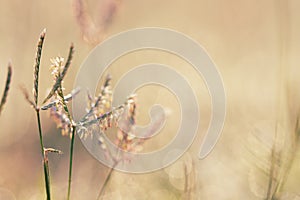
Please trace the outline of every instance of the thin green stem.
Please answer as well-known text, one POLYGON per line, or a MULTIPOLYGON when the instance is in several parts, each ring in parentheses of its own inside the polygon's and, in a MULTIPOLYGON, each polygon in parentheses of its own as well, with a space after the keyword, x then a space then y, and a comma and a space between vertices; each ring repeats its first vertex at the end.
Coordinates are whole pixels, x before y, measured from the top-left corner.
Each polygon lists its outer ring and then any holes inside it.
POLYGON ((50 180, 49 169, 48 160, 44 160, 43 163, 44 172, 45 176, 46 190, 47 196, 47 200, 50 200, 51 199, 50 186, 50 180))
POLYGON ((98 195, 97 200, 98 200, 100 199, 102 195, 105 190, 106 186, 108 183, 111 177, 112 173, 114 169, 118 163, 118 161, 115 161, 114 164, 110 169, 108 175, 107 175, 105 180, 102 186, 98 195))
POLYGON ((103 194, 108 183, 115 168, 119 163, 121 161, 118 159, 120 152, 120 148, 122 145, 124 141, 123 139, 118 146, 119 147, 117 153, 116 157, 114 159, 110 151, 108 151, 110 155, 113 159, 114 163, 112 167, 110 169, 108 175, 107 175, 105 180, 103 184, 97 197, 97 200, 99 200, 103 194))
POLYGON ((65 100, 61 85, 60 84, 56 91, 61 98, 60 100, 61 100, 63 107, 71 123, 72 129, 71 137, 70 148, 69 166, 69 172, 68 183, 68 187, 67 200, 70 200, 71 192, 72 173, 73 163, 73 159, 74 143, 75 139, 76 125, 74 121, 73 120, 71 113, 70 113, 66 103, 65 100))
POLYGON ((58 95, 61 97, 61 101, 64 109, 71 123, 72 129, 71 140, 70 145, 70 149, 69 166, 69 172, 68 183, 68 187, 67 200, 70 200, 71 190, 72 175, 73 161, 74 142, 75 140, 76 125, 74 122, 71 114, 70 113, 65 101, 61 85, 59 85, 59 86, 56 91, 57 91, 58 95))
POLYGON ((72 126, 71 144, 70 145, 70 152, 69 167, 69 171, 68 186, 68 193, 67 198, 68 200, 70 199, 71 189, 72 174, 73 158, 74 143, 75 139, 76 126, 72 126))
MULTIPOLYGON (((113 159, 114 163, 112 167, 111 167, 109 172, 105 180, 103 185, 102 186, 98 195, 97 200, 99 200, 100 199, 102 195, 105 190, 106 186, 109 181, 111 177, 112 173, 117 165, 118 165, 121 160, 119 159, 119 155, 121 151, 120 152, 121 148, 121 147, 125 141, 124 138, 123 138, 119 144, 118 146, 118 150, 116 156, 117 157, 113 157, 111 153, 110 154, 110 155, 113 159)), ((123 106, 122 107, 125 105, 122 105, 120 106, 119 107, 123 106)), ((107 151, 109 152, 111 151, 107 151)))
POLYGON ((37 119, 38 123, 39 137, 40 140, 41 152, 43 160, 44 173, 45 181, 46 192, 47 196, 47 200, 51 200, 50 187, 50 183, 49 168, 48 161, 45 157, 43 141, 42 130, 41 125, 40 114, 39 109, 36 109, 37 119))

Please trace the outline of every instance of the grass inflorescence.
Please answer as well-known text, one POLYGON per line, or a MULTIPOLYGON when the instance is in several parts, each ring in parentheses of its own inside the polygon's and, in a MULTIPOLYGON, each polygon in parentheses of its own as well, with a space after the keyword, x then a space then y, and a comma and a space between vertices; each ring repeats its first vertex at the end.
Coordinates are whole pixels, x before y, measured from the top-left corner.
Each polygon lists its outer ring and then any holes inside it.
POLYGON ((40 109, 38 106, 39 83, 39 75, 41 58, 42 54, 42 50, 44 42, 46 31, 44 29, 40 35, 38 42, 36 55, 34 67, 34 73, 33 94, 33 100, 31 100, 27 91, 25 88, 21 88, 23 92, 24 96, 27 101, 34 109, 36 113, 38 128, 39 138, 41 150, 41 153, 43 161, 43 165, 45 182, 45 186, 47 198, 47 200, 51 200, 50 181, 50 176, 49 165, 48 160, 45 155, 45 149, 44 145, 42 128, 40 114, 40 109))
MULTIPOLYGON (((45 147, 44 144, 42 124, 40 115, 40 111, 49 110, 51 117, 57 125, 63 135, 70 137, 69 165, 68 178, 67 199, 71 199, 71 190, 72 180, 74 144, 76 132, 86 130, 82 136, 86 137, 92 133, 88 130, 94 126, 99 126, 102 135, 109 128, 114 126, 118 128, 118 138, 116 142, 120 149, 128 151, 135 151, 145 140, 145 138, 141 139, 132 137, 132 128, 135 124, 136 104, 136 98, 134 94, 127 98, 124 103, 116 107, 112 107, 111 75, 107 75, 100 92, 97 97, 92 98, 88 93, 88 104, 87 113, 77 122, 75 122, 68 106, 68 102, 74 98, 79 93, 79 89, 72 90, 70 94, 64 95, 63 79, 66 75, 69 68, 70 68, 74 52, 74 45, 71 44, 66 63, 62 57, 57 57, 51 60, 51 65, 50 69, 53 76, 53 84, 49 93, 40 105, 38 101, 39 97, 39 74, 41 62, 43 46, 45 38, 46 32, 45 29, 40 35, 38 42, 34 68, 33 101, 25 87, 20 87, 26 100, 36 112, 39 137, 44 170, 45 186, 47 200, 51 200, 51 186, 48 153, 54 153, 61 154, 61 151, 50 147, 45 147)), ((113 170, 118 163, 130 158, 121 158, 118 151, 115 155, 108 147, 102 136, 98 138, 101 149, 114 161, 114 165, 105 179, 99 194, 101 196, 110 177, 113 170)))
MULTIPOLYGON (((45 185, 47 200, 51 200, 50 175, 48 153, 61 153, 61 151, 51 148, 46 148, 44 145, 42 126, 41 118, 40 115, 40 111, 45 109, 51 106, 51 104, 40 106, 38 101, 39 95, 39 74, 41 62, 42 53, 44 41, 45 40, 46 30, 43 30, 41 34, 40 35, 38 42, 36 55, 34 67, 34 73, 33 94, 33 99, 32 101, 29 95, 29 94, 25 88, 23 86, 21 89, 27 102, 32 106, 36 113, 38 128, 39 138, 43 163, 44 175, 45 181, 45 185), (44 109, 41 109, 41 107, 44 108, 44 109)), ((61 83, 63 77, 59 79, 61 83)), ((57 87, 54 84, 53 88, 57 87)), ((44 103, 46 102, 45 100, 44 103)))

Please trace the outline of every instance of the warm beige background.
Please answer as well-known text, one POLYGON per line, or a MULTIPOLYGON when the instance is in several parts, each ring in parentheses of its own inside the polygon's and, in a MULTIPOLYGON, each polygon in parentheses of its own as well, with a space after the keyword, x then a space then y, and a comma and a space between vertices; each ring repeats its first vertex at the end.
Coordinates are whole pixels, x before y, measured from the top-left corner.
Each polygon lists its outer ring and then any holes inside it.
MULTIPOLYGON (((189 65, 178 58, 159 52, 138 52, 120 59, 112 65, 111 72, 116 79, 129 67, 150 61, 162 62, 173 66, 188 78, 196 91, 202 113, 199 134, 189 153, 194 160, 198 177, 195 199, 258 199, 259 193, 252 177, 254 162, 249 154, 252 149, 260 149, 250 143, 252 130, 257 129, 271 138, 274 128, 273 124, 282 101, 278 96, 284 96, 286 92, 280 92, 282 83, 287 83, 285 89, 291 97, 288 101, 292 118, 299 107, 299 91, 300 15, 300 0, 246 0, 242 1, 232 0, 225 1, 219 0, 189 0, 185 1, 175 0, 124 0, 120 0, 112 22, 103 33, 104 38, 128 29, 149 26, 161 27, 173 29, 188 35, 204 46, 219 68, 223 78, 227 96, 227 117, 222 136, 214 152, 204 161, 197 160, 198 147, 207 127, 210 114, 209 97, 201 78, 195 75, 189 65)), ((31 91, 33 64, 37 38, 43 27, 48 29, 42 59, 40 96, 46 95, 46 90, 52 82, 49 72, 49 59, 57 55, 66 56, 70 42, 74 42, 76 51, 71 69, 65 80, 67 90, 70 91, 78 68, 93 46, 86 43, 81 39, 80 31, 73 14, 71 1, 62 0, 21 2, 16 0, 5 1, 0 0, 0 82, 1 94, 5 78, 7 62, 11 60, 13 64, 13 80, 7 103, 0 119, 0 195, 12 195, 19 199, 41 199, 44 189, 36 123, 34 113, 24 100, 18 86, 23 84, 31 91)), ((180 192, 173 182, 168 180, 168 174, 163 171, 152 174, 133 176, 116 173, 111 185, 112 192, 118 190, 123 199, 146 198, 175 199, 180 192)), ((73 190, 73 199, 95 199, 107 169, 93 159, 85 150, 80 141, 76 139, 76 145, 73 190)), ((46 145, 61 149, 66 153, 62 156, 51 156, 50 161, 53 189, 53 195, 62 200, 66 192, 68 161, 68 138, 62 138, 46 113, 42 116, 46 145)), ((147 110, 147 105, 153 102, 166 101, 165 91, 148 88, 149 92, 141 91, 140 103, 140 122, 147 123, 146 119, 142 117, 147 110), (157 99, 150 99, 155 95, 157 99)), ((286 189, 289 193, 297 193, 298 189, 300 172, 297 168, 292 168, 293 175, 286 189)), ((98 8, 95 1, 88 1, 90 11, 95 14, 98 8)), ((168 130, 173 131, 177 118, 173 117, 168 130)), ((176 115, 176 102, 173 102, 174 111, 176 115)), ((180 178, 175 183, 183 182, 180 178)))

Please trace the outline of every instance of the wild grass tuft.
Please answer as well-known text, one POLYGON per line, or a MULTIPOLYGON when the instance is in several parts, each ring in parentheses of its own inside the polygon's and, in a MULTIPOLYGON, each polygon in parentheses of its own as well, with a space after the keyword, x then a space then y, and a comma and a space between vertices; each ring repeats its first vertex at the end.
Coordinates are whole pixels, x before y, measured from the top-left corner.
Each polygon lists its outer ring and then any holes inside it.
MULTIPOLYGON (((45 147, 43 137, 42 124, 40 115, 40 111, 49 110, 51 117, 61 131, 62 135, 66 135, 70 137, 69 165, 68 176, 67 200, 71 199, 71 192, 73 165, 75 134, 77 131, 81 137, 86 137, 94 132, 90 130, 97 126, 100 130, 100 135, 97 139, 104 154, 114 163, 104 181, 97 198, 101 198, 116 166, 122 162, 129 162, 132 158, 125 155, 124 152, 136 152, 141 151, 142 144, 148 139, 147 137, 141 138, 136 137, 134 132, 136 121, 135 117, 137 108, 135 95, 131 95, 120 105, 116 107, 112 107, 112 96, 111 81, 112 79, 110 75, 106 76, 100 92, 96 97, 92 97, 88 93, 87 112, 79 121, 75 122, 68 106, 68 102, 74 98, 80 89, 73 89, 70 94, 64 96, 63 80, 67 73, 72 61, 74 50, 73 44, 71 44, 66 63, 62 57, 57 57, 51 60, 52 64, 50 68, 54 82, 49 93, 40 105, 38 101, 39 97, 39 75, 43 46, 46 32, 44 29, 39 37, 34 67, 33 100, 31 98, 27 90, 22 86, 21 89, 27 102, 32 106, 36 113, 40 145, 44 171, 45 185, 47 200, 51 200, 51 189, 48 153, 52 153, 61 154, 61 151, 53 148, 45 147), (117 128, 116 138, 115 143, 119 149, 116 152, 108 146, 104 136, 106 130, 113 127, 117 128), (86 131, 80 135, 81 130, 86 131)), ((154 131, 158 123, 153 123, 153 127, 148 128, 154 131)), ((153 131, 148 131, 146 135, 151 135, 153 131)), ((164 119, 157 118, 159 122, 164 119)))
POLYGON ((272 133, 274 134, 273 140, 272 138, 263 138, 266 133, 264 132, 257 132, 253 141, 250 151, 251 155, 254 156, 255 162, 255 167, 250 170, 249 177, 250 190, 254 193, 255 196, 260 197, 265 200, 269 200, 286 199, 282 196, 287 195, 287 190, 286 185, 290 178, 294 178, 290 174, 293 167, 295 163, 299 149, 299 133, 300 129, 299 124, 299 117, 295 120, 290 120, 291 124, 287 126, 289 127, 284 127, 279 124, 274 125, 277 127, 272 133))
MULTIPOLYGON (((122 104, 113 109, 111 106, 112 101, 111 80, 111 76, 107 76, 101 91, 92 103, 90 97, 89 108, 85 116, 77 122, 75 122, 68 106, 68 102, 79 92, 79 89, 75 89, 69 95, 64 95, 63 80, 70 66, 74 51, 74 46, 71 45, 66 63, 64 65, 64 58, 58 57, 52 59, 51 73, 54 79, 54 83, 51 90, 43 102, 44 106, 38 107, 36 103, 30 100, 28 93, 25 89, 22 89, 25 97, 29 103, 33 106, 38 114, 40 110, 50 110, 50 114, 52 118, 56 123, 58 128, 60 128, 62 135, 66 135, 70 137, 69 165, 68 180, 67 199, 71 199, 71 190, 73 166, 73 156, 74 150, 75 134, 78 129, 85 129, 90 126, 95 124, 100 127, 101 131, 105 131, 113 125, 118 123, 123 111, 125 111, 123 115, 133 124, 135 123, 134 117, 135 113, 135 98, 131 96, 122 104)), ((47 194, 50 198, 50 189, 48 161, 47 153, 50 152, 59 153, 58 150, 52 150, 52 148, 43 148, 43 157, 46 164, 45 177, 48 177, 46 181, 47 194)), ((38 94, 38 77, 39 65, 36 65, 35 76, 34 94, 38 94)), ((133 141, 125 141, 126 137, 128 140, 128 133, 123 132, 124 136, 124 141, 128 143, 133 141)), ((38 48, 37 57, 41 58, 41 48, 38 48)), ((38 116, 39 132, 41 133, 40 120, 38 116)), ((43 145, 42 134, 40 134, 41 147, 43 145)), ((111 155, 112 159, 117 160, 112 154, 111 155)), ((36 59, 39 64, 41 59, 36 59)), ((38 47, 43 45, 39 42, 38 47)), ((110 179, 107 177, 105 183, 110 179)), ((114 163, 117 165, 119 160, 114 163)), ((44 39, 44 33, 41 41, 44 39)), ((101 147, 105 147, 103 143, 101 147)))
POLYGON ((52 148, 45 148, 43 138, 42 126, 41 122, 40 113, 40 109, 38 101, 39 89, 39 74, 41 61, 43 45, 45 40, 46 30, 44 29, 40 35, 37 46, 37 50, 36 55, 34 67, 34 73, 33 94, 33 99, 32 101, 27 90, 23 87, 21 87, 21 89, 27 102, 33 107, 36 113, 38 129, 40 145, 41 151, 44 174, 45 182, 45 187, 47 200, 51 199, 50 177, 49 164, 48 157, 48 153, 51 153, 56 152, 54 153, 60 152, 59 150, 55 150, 52 148))

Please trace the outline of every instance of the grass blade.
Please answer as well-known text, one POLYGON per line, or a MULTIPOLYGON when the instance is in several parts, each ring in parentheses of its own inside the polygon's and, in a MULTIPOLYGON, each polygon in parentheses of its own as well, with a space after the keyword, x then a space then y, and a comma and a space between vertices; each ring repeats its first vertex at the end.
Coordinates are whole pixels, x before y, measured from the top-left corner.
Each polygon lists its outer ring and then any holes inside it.
POLYGON ((4 91, 2 97, 0 105, 0 115, 1 113, 1 112, 5 104, 7 99, 8 93, 10 87, 12 72, 12 68, 10 62, 8 65, 8 69, 6 82, 4 91))

